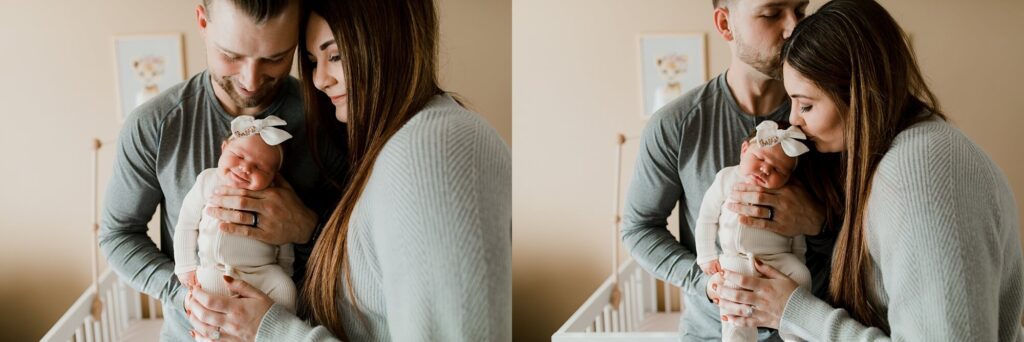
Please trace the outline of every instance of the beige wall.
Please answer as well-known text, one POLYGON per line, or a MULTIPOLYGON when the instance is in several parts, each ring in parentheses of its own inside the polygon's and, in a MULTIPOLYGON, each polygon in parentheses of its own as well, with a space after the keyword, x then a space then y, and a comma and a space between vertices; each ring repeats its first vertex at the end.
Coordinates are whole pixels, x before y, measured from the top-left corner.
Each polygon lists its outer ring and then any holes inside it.
MULTIPOLYGON (((90 162, 90 140, 96 136, 111 141, 117 134, 111 36, 118 34, 184 32, 187 73, 191 75, 205 68, 204 49, 194 23, 194 7, 200 1, 112 0, 93 1, 43 0, 16 3, 0 0, 0 40, 6 48, 0 59, 4 82, 0 82, 0 157, 0 179, 8 180, 0 195, 0 235, 7 237, 0 242, 4 262, 0 263, 0 306, 7 312, 0 321, 0 340, 30 340, 40 338, 90 283, 90 162)), ((441 77, 444 87, 460 94, 497 129, 507 142, 511 137, 511 0, 438 0, 441 19, 441 77)), ((109 175, 112 153, 108 148, 101 155, 101 192, 109 175)))
MULTIPOLYGON (((643 2, 624 0, 566 0, 560 1, 516 0, 513 5, 513 136, 515 141, 513 172, 514 196, 514 322, 516 341, 545 341, 608 276, 612 232, 610 227, 614 172, 614 135, 619 132, 637 135, 645 123, 639 116, 636 38, 639 33, 704 32, 708 34, 711 77, 723 71, 729 63, 729 48, 711 27, 711 1, 648 0, 643 2)), ((1024 30, 1024 3, 1018 1, 882 0, 905 29, 913 34, 924 72, 955 124, 990 154, 1008 177, 1024 213, 1024 153, 1019 152, 1018 133, 1024 125, 1024 96, 1020 96, 1024 47, 1019 42, 1024 30)), ((629 162, 638 145, 627 144, 629 162)), ((813 8, 823 1, 812 1, 813 8)))

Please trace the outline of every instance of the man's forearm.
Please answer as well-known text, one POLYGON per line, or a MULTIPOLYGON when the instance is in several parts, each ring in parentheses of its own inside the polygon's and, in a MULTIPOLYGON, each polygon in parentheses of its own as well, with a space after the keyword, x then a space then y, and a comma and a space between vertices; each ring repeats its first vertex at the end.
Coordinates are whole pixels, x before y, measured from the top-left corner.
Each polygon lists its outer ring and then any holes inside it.
MULTIPOLYGON (((648 227, 631 229, 624 227, 622 234, 623 242, 639 265, 656 276, 671 283, 682 287, 689 292, 700 286, 702 282, 700 269, 696 264, 696 254, 679 243, 667 228, 648 227)), ((704 292, 703 287, 698 290, 704 292)))
POLYGON ((99 245, 112 269, 124 280, 128 282, 132 287, 164 302, 180 300, 181 285, 174 275, 174 261, 161 252, 147 234, 145 226, 133 228, 110 228, 105 226, 99 240, 99 245))

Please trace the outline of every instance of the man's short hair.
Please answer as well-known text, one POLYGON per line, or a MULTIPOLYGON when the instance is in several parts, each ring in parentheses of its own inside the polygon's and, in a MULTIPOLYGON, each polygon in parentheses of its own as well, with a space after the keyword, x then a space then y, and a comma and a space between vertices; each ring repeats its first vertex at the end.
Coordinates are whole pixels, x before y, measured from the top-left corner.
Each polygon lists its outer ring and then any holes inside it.
POLYGON ((215 1, 229 1, 237 9, 252 19, 257 24, 261 24, 282 14, 294 0, 203 0, 203 4, 206 9, 208 19, 213 16, 209 5, 215 1))
POLYGON ((712 0, 713 8, 727 8, 730 4, 731 0, 712 0))

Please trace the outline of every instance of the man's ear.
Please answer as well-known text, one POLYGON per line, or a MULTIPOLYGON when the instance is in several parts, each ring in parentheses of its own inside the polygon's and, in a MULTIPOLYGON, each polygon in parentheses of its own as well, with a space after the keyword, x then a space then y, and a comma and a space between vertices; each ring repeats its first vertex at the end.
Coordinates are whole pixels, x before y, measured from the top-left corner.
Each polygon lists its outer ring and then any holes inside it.
POLYGON ((196 13, 196 18, 200 33, 205 37, 206 35, 206 30, 208 25, 209 19, 207 13, 208 13, 206 7, 202 4, 198 4, 195 11, 196 13))
POLYGON ((733 41, 734 37, 733 33, 729 19, 729 8, 716 8, 713 13, 713 25, 722 37, 728 42, 733 41))

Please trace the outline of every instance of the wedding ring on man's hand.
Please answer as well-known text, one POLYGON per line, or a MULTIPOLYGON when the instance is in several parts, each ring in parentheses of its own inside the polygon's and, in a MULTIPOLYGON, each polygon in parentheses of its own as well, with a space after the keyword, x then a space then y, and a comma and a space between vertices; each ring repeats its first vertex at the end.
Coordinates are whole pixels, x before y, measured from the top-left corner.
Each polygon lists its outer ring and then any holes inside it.
POLYGON ((768 211, 768 215, 767 220, 772 221, 773 221, 775 215, 775 211, 773 207, 767 206, 769 207, 766 207, 768 211))
POLYGON ((752 305, 747 305, 743 312, 745 317, 751 317, 753 314, 754 309, 752 305))
POLYGON ((255 228, 258 228, 258 213, 256 212, 252 212, 253 216, 253 220, 251 226, 255 228))

